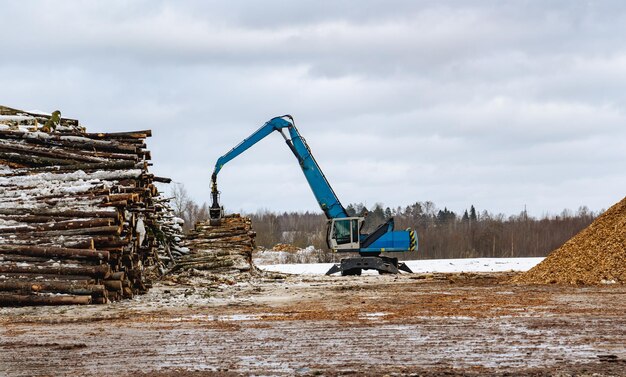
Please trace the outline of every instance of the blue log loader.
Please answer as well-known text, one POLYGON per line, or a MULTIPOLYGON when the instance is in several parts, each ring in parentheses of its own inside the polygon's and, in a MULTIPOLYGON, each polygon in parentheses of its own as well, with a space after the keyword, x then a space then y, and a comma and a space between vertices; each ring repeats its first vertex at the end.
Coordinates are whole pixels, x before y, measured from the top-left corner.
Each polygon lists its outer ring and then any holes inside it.
POLYGON ((339 272, 343 275, 360 275, 362 270, 371 269, 379 272, 396 274, 401 271, 412 272, 405 263, 399 263, 396 257, 382 256, 380 253, 413 251, 417 249, 417 237, 414 231, 409 229, 400 231, 394 230, 394 221, 392 217, 379 226, 371 234, 362 234, 361 229, 365 218, 350 216, 340 202, 312 154, 310 149, 296 127, 292 116, 284 115, 268 121, 255 132, 217 160, 211 179, 212 204, 209 211, 211 225, 219 225, 225 212, 219 201, 220 192, 217 187, 217 177, 224 165, 275 131, 279 132, 297 159, 308 183, 320 207, 328 220, 327 235, 327 246, 335 252, 353 252, 359 255, 342 259, 340 263, 333 266, 326 274, 330 275, 339 272), (290 136, 285 135, 285 128, 290 136))

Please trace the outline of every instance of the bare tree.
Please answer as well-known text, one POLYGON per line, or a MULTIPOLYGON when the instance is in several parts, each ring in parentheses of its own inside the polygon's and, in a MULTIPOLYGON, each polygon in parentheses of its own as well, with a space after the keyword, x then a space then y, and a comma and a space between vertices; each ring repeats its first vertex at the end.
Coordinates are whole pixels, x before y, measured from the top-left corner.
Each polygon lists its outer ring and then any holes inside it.
POLYGON ((192 200, 183 184, 179 183, 173 185, 170 191, 170 195, 175 215, 185 221, 183 228, 186 231, 192 229, 198 221, 206 220, 208 217, 208 205, 205 203, 199 205, 192 200))

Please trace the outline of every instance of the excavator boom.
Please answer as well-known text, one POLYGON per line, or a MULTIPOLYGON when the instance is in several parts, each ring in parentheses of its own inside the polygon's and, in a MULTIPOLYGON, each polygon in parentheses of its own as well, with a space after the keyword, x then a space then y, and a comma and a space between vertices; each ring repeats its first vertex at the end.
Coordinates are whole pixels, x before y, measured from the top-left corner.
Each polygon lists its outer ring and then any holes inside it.
POLYGON ((212 177, 212 189, 214 205, 217 205, 217 176, 225 164, 232 160, 266 137, 274 131, 278 131, 283 137, 286 143, 297 159, 308 183, 317 200, 320 207, 328 219, 337 218, 348 217, 348 215, 314 158, 306 142, 299 133, 294 123, 293 118, 289 115, 274 118, 267 122, 250 136, 217 160, 212 177), (291 139, 287 138, 282 130, 288 129, 291 139))
POLYGON ((318 203, 328 220, 327 242, 330 249, 336 251, 359 252, 361 261, 346 265, 336 266, 337 272, 332 269, 328 273, 341 272, 345 274, 353 274, 360 273, 361 269, 376 269, 382 272, 396 273, 400 270, 411 272, 405 264, 398 264, 397 258, 380 257, 381 252, 399 252, 417 250, 417 238, 412 230, 400 231, 395 231, 393 219, 390 219, 371 234, 360 234, 364 218, 360 217, 350 217, 336 195, 312 154, 308 145, 297 129, 293 119, 289 114, 279 117, 273 118, 227 153, 217 160, 212 176, 211 192, 212 196, 212 204, 210 210, 210 220, 213 225, 218 225, 224 213, 223 208, 219 202, 219 192, 217 186, 217 176, 227 162, 232 160, 275 131, 281 134, 289 148, 297 159, 307 181, 318 203), (284 133, 286 128, 289 136, 284 133))

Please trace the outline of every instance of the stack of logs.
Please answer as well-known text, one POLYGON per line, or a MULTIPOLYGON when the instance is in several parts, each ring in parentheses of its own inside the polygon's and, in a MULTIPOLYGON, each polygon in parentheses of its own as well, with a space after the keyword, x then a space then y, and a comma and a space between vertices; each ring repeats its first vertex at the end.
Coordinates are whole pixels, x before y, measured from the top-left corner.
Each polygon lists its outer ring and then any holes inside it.
POLYGON ((254 240, 256 233, 252 230, 251 219, 235 214, 223 217, 220 225, 212 226, 209 221, 198 222, 193 229, 186 237, 184 245, 192 251, 178 260, 176 265, 172 271, 189 270, 202 270, 219 277, 235 277, 243 273, 251 273, 256 271, 252 261, 252 253, 255 246, 254 240))
POLYGON ((87 133, 76 120, 62 119, 49 130, 43 126, 52 116, 26 112, 0 106, 0 306, 80 304, 101 304, 146 292, 150 284, 145 273, 163 268, 162 256, 173 247, 181 232, 180 221, 173 216, 167 200, 160 197, 154 182, 169 182, 148 172, 150 154, 143 139, 152 135, 150 131, 111 133, 87 133))

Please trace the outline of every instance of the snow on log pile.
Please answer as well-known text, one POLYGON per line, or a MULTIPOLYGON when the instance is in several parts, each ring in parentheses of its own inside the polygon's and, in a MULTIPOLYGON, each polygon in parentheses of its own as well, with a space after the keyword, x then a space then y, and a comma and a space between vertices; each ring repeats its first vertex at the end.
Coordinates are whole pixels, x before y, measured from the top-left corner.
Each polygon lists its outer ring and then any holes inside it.
POLYGON ((249 275, 258 271, 252 262, 252 253, 255 247, 254 239, 256 235, 251 226, 251 219, 237 214, 224 216, 220 226, 213 226, 207 221, 197 223, 192 231, 186 235, 183 245, 190 250, 188 254, 177 260, 177 265, 170 271, 180 276, 186 272, 198 273, 215 281, 221 281, 225 279, 238 280, 244 275, 249 275))
POLYGON ((160 197, 154 183, 169 181, 148 173, 150 154, 143 139, 152 135, 150 131, 115 133, 87 133, 78 121, 22 111, 0 106, 0 306, 79 304, 106 303, 146 292, 150 284, 145 274, 163 267, 166 262, 159 253, 166 256, 182 231, 178 220, 173 216, 167 200, 160 197))
POLYGON ((626 197, 599 217, 588 227, 554 251, 542 262, 527 272, 515 277, 511 282, 526 284, 561 284, 584 285, 615 284, 626 284, 626 197))

